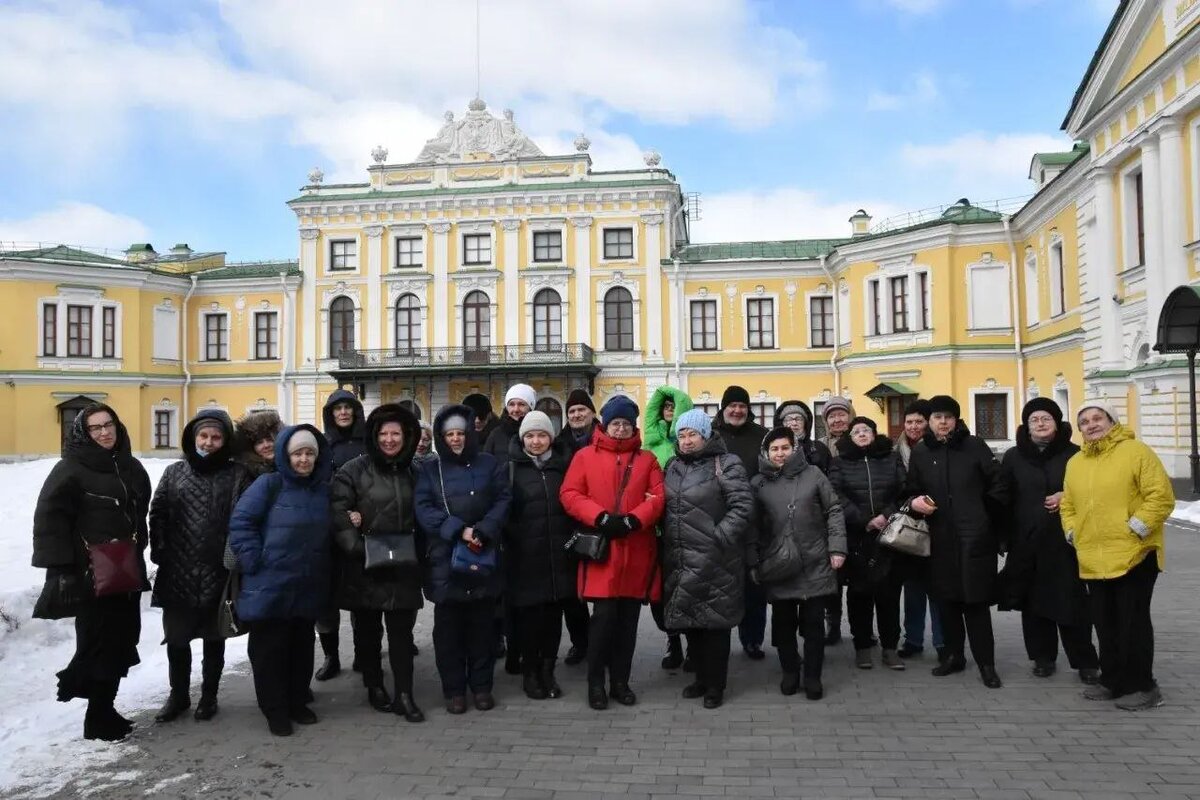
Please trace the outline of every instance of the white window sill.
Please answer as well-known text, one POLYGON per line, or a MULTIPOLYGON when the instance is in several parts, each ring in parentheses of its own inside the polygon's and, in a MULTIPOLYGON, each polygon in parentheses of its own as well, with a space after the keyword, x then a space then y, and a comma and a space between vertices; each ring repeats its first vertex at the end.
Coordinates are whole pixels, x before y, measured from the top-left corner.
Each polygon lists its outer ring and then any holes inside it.
MULTIPOLYGON (((866 336, 865 342, 867 350, 876 350, 900 347, 909 347, 926 344, 931 344, 933 340, 933 329, 927 330, 866 336)), ((824 350, 833 348, 820 348, 824 350)))
POLYGON ((1012 327, 1003 327, 1001 328, 980 328, 968 329, 967 333, 969 337, 1000 336, 1012 336, 1014 331, 1012 327))
POLYGON ((69 357, 48 357, 44 356, 38 358, 38 367, 44 369, 55 369, 75 371, 92 371, 101 372, 120 371, 123 366, 123 358, 69 357))

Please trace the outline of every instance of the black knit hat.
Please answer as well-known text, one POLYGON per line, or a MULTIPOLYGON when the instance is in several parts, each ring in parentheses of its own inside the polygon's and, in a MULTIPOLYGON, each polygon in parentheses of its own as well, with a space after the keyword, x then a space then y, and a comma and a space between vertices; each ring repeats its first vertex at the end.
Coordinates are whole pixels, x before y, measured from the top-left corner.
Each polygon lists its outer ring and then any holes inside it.
POLYGON ((909 403, 904 412, 905 417, 913 414, 917 414, 928 420, 930 415, 929 400, 919 399, 909 403))
POLYGON ((593 400, 587 391, 582 388, 576 388, 571 391, 566 399, 565 410, 569 412, 572 407, 579 406, 585 406, 595 414, 596 410, 593 400))
POLYGON ((475 393, 466 396, 461 403, 472 409, 475 413, 478 419, 485 419, 494 412, 490 401, 488 397, 479 393, 475 393))
POLYGON ((1049 398, 1043 397, 1035 397, 1027 402, 1023 408, 1021 414, 1022 424, 1027 426, 1029 417, 1034 413, 1039 411, 1047 413, 1054 419, 1056 424, 1063 422, 1063 414, 1061 409, 1058 404, 1049 398))
POLYGON ((928 400, 929 415, 931 416, 936 413, 945 413, 949 414, 957 419, 961 419, 961 407, 957 400, 950 396, 946 395, 936 395, 928 400))
POLYGON ((723 408, 727 406, 731 403, 737 402, 749 405, 750 401, 750 397, 748 391, 743 387, 736 385, 730 385, 724 392, 721 401, 721 407, 723 408))
POLYGON ((847 429, 847 432, 852 431, 855 426, 859 424, 866 424, 873 432, 878 433, 877 423, 871 418, 863 416, 856 416, 851 420, 847 429))

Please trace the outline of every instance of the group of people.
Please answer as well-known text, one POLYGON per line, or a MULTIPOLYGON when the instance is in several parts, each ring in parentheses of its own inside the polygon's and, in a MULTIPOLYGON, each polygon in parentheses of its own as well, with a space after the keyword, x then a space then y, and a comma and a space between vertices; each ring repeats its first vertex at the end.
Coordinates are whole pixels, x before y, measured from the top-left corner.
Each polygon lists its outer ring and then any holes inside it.
POLYGON ((274 412, 249 413, 235 424, 222 410, 201 410, 182 431, 183 459, 168 467, 154 491, 115 410, 99 403, 80 412, 37 502, 32 563, 48 572, 34 616, 75 619, 76 655, 59 675, 59 699, 86 698, 85 738, 119 741, 133 726, 113 706, 120 680, 138 660, 141 591, 161 610, 170 692, 156 719, 167 723, 191 708, 191 641, 203 640, 198 721, 216 716, 226 637, 246 631, 258 705, 276 736, 318 720, 311 708, 315 631, 325 652, 317 680, 339 674, 340 610, 351 611, 354 660, 372 707, 416 723, 425 719, 413 693, 414 625, 426 599, 433 604, 434 657, 447 713, 491 710, 497 657, 536 701, 564 695, 556 674, 564 621, 571 641, 565 663, 587 662, 587 703, 595 710, 638 702, 630 684, 641 606, 648 604, 668 643, 662 666, 694 673, 682 694, 715 709, 724 703, 733 628, 747 657, 763 660, 768 604, 783 693, 820 700, 825 647, 840 640, 843 594, 858 667, 895 669, 922 652, 928 601, 939 677, 965 670, 967 642, 984 686, 998 688, 990 607, 1018 609, 1034 676, 1054 674, 1060 642, 1088 697, 1136 710, 1162 703, 1153 675, 1152 590, 1163 560, 1163 526, 1175 503, 1163 465, 1103 401, 1087 401, 1077 414, 1082 449, 1056 403, 1037 397, 1024 406, 1016 443, 1001 459, 963 423, 958 403, 947 395, 916 401, 906 411, 904 433, 894 442, 837 396, 820 409, 827 435, 817 438, 814 414, 802 400, 779 403, 770 429, 756 423, 745 388, 729 386, 713 419, 673 386, 656 389, 642 413, 631 398, 613 394, 598 412, 586 390, 571 391, 561 432, 537 406, 532 387, 510 386, 499 417, 478 393, 440 409, 428 426, 403 404, 382 404, 367 414, 352 392, 336 390, 324 408, 324 432, 309 424, 285 426, 274 412), (926 520, 930 544, 928 558, 888 548, 880 535, 904 515, 926 520), (123 553, 134 582, 112 589, 113 552, 123 553), (393 692, 385 684, 382 656, 385 635, 393 692), (150 587, 144 553, 158 568, 150 587))

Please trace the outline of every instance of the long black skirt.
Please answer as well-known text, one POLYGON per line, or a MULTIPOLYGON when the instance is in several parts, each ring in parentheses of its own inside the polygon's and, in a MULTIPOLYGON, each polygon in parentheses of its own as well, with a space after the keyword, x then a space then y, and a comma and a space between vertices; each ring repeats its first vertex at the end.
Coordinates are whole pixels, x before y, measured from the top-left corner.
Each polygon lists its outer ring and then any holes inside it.
POLYGON ((57 700, 65 702, 75 698, 89 699, 96 685, 118 681, 127 676, 129 668, 141 662, 137 650, 141 626, 140 605, 141 593, 100 598, 86 606, 75 617, 76 651, 68 666, 57 674, 59 682, 57 700))

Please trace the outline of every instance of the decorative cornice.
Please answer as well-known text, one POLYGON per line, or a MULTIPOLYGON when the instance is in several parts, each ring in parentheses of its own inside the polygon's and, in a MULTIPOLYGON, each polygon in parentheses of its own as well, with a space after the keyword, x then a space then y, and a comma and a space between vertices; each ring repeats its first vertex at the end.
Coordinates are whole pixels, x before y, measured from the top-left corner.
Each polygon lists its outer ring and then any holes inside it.
POLYGON ((381 225, 368 225, 363 228, 363 231, 368 237, 373 239, 381 237, 384 233, 385 227, 381 225))
POLYGON ((521 222, 521 218, 510 217, 500 219, 500 226, 506 231, 516 231, 519 227, 521 222))
POLYGON ((643 224, 649 227, 661 225, 664 221, 664 215, 661 213, 649 213, 647 214, 642 214, 640 218, 643 224))
POLYGON ((448 234, 452 226, 452 223, 445 221, 436 221, 428 223, 429 229, 435 234, 439 234, 441 235, 448 234))
POLYGON ((593 224, 593 217, 587 216, 577 216, 570 219, 573 226, 578 229, 585 229, 590 228, 593 224))
POLYGON ((299 231, 300 238, 304 241, 312 241, 317 239, 320 233, 319 228, 313 227, 301 227, 299 231))

